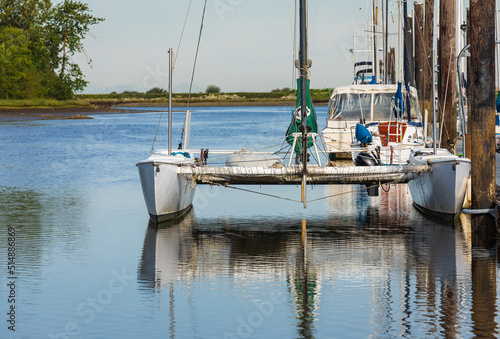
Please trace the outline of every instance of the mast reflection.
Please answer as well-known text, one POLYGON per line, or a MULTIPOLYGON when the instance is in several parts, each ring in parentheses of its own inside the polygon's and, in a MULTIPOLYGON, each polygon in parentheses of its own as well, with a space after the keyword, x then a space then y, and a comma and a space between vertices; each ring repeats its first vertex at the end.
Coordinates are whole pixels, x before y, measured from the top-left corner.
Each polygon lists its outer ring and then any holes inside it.
MULTIPOLYGON (((259 288, 273 282, 274 289, 281 288, 289 294, 286 302, 274 310, 273 316, 284 317, 290 312, 294 315, 294 331, 299 338, 312 338, 326 333, 323 327, 342 322, 345 316, 340 308, 352 308, 347 304, 338 304, 339 300, 354 298, 353 302, 370 306, 359 310, 369 322, 372 335, 381 337, 430 335, 460 337, 466 334, 470 327, 479 338, 498 335, 496 296, 496 268, 495 255, 488 252, 475 251, 470 242, 466 219, 454 227, 430 221, 411 208, 411 202, 401 203, 401 199, 407 199, 404 188, 399 190, 391 188, 391 192, 383 192, 377 201, 357 205, 355 200, 341 202, 344 207, 348 204, 362 213, 344 213, 337 217, 333 211, 329 218, 310 219, 306 222, 282 217, 271 222, 265 218, 245 219, 197 219, 192 211, 183 219, 173 224, 147 228, 142 256, 138 271, 138 279, 142 288, 168 297, 169 301, 170 335, 176 334, 175 325, 180 321, 174 316, 187 305, 175 302, 179 289, 186 292, 191 309, 202 309, 193 305, 204 304, 199 296, 191 299, 190 284, 195 279, 199 290, 205 280, 213 282, 215 276, 219 282, 229 281, 234 288, 230 293, 239 301, 234 303, 240 305, 259 288), (356 295, 358 288, 364 294, 362 302, 356 295), (338 291, 347 292, 347 297, 336 295, 338 291), (329 286, 328 290, 322 290, 322 286, 329 286)), ((206 291, 217 293, 219 289, 209 285, 206 291)), ((262 295, 258 291, 253 298, 258 301, 262 295)), ((232 303, 231 299, 225 299, 225 303, 232 303)))

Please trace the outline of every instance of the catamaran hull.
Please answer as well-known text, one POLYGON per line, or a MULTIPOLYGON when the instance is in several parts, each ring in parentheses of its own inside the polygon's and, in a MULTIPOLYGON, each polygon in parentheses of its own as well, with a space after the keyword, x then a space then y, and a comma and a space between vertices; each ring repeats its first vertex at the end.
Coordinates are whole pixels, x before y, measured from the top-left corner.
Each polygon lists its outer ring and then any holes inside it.
POLYGON ((157 223, 177 218, 189 210, 192 205, 195 192, 196 184, 186 177, 178 174, 179 164, 158 163, 154 161, 149 162, 143 162, 138 164, 139 173, 144 197, 148 212, 151 220, 157 223))
POLYGON ((467 188, 467 183, 470 173, 470 160, 451 156, 450 159, 439 159, 426 161, 431 170, 425 173, 421 173, 408 183, 415 207, 424 213, 440 219, 449 220, 453 220, 457 218, 461 212, 467 188))

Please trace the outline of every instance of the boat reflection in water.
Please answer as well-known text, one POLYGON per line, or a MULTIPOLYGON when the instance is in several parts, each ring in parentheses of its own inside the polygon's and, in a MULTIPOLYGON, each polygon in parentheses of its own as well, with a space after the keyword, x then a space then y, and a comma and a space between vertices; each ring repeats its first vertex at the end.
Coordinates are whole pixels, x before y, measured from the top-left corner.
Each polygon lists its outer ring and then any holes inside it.
MULTIPOLYGON (((329 217, 304 220, 283 218, 271 221, 265 218, 241 219, 219 219, 197 218, 193 211, 177 223, 158 228, 148 227, 138 274, 139 284, 148 306, 152 299, 165 298, 168 309, 150 307, 155 318, 164 317, 171 337, 195 337, 200 335, 221 338, 260 337, 366 337, 372 335, 378 337, 402 336, 406 337, 443 336, 459 337, 494 336, 498 334, 496 291, 496 257, 485 250, 471 250, 469 233, 463 231, 459 224, 454 227, 428 221, 412 208, 406 185, 395 186, 370 201, 364 201, 367 192, 344 194, 344 199, 327 202, 333 210, 329 217)), ((337 186, 327 191, 332 195, 343 192, 346 186, 337 186)))

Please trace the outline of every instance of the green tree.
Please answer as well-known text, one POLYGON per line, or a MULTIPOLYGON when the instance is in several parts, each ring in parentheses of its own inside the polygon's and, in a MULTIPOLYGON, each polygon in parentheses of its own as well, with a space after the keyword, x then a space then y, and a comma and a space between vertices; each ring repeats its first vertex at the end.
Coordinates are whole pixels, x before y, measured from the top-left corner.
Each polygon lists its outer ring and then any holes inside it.
POLYGON ((42 26, 46 23, 51 10, 52 4, 50 0, 2 0, 0 3, 0 26, 9 27, 15 27, 27 32, 33 27, 42 26))
POLYGON ((213 93, 220 93, 221 91, 220 87, 215 85, 208 85, 206 89, 206 93, 210 94, 213 93))
POLYGON ((105 20, 93 16, 87 4, 77 1, 65 0, 55 5, 49 0, 0 0, 0 29, 3 33, 1 44, 0 69, 0 97, 23 97, 34 95, 41 97, 54 97, 60 99, 70 98, 74 92, 83 90, 87 83, 78 64, 71 60, 76 53, 84 52, 83 41, 91 26, 105 20), (28 93, 20 94, 19 90, 13 90, 16 86, 26 89, 28 93), (7 83, 4 76, 9 76, 15 83, 7 83), (19 31, 5 30, 11 28, 19 31))
POLYGON ((83 40, 90 30, 90 26, 94 25, 104 20, 93 16, 87 4, 77 1, 65 0, 54 7, 48 21, 49 33, 48 45, 53 69, 58 71, 63 84, 67 86, 71 92, 80 91, 84 89, 88 83, 84 78, 83 74, 78 64, 72 62, 72 57, 78 52, 84 52, 83 40))
POLYGON ((289 87, 282 87, 284 88, 279 88, 273 89, 270 91, 274 93, 281 92, 287 93, 291 92, 291 89, 289 87))
POLYGON ((27 36, 21 29, 13 27, 0 28, 0 97, 5 99, 14 98, 33 98, 39 96, 43 89, 41 82, 41 77, 32 61, 32 57, 27 36))
POLYGON ((165 94, 168 92, 164 89, 162 89, 158 87, 155 87, 151 89, 146 92, 146 93, 155 94, 165 94))

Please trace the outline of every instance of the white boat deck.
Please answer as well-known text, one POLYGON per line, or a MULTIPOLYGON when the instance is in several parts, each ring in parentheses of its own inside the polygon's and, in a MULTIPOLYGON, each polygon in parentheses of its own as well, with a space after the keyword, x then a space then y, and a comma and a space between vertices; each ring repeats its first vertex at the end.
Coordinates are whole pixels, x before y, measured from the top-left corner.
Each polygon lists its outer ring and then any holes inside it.
MULTIPOLYGON (((300 184, 302 180, 302 166, 293 166, 278 168, 254 167, 222 167, 200 166, 179 166, 178 170, 178 174, 189 177, 195 182, 201 184, 244 185, 253 185, 300 184)), ((308 166, 307 171, 307 184, 372 184, 375 182, 380 184, 389 183, 405 183, 420 173, 428 171, 428 166, 370 166, 330 167, 308 166)))

